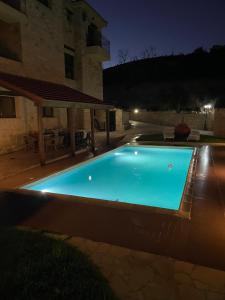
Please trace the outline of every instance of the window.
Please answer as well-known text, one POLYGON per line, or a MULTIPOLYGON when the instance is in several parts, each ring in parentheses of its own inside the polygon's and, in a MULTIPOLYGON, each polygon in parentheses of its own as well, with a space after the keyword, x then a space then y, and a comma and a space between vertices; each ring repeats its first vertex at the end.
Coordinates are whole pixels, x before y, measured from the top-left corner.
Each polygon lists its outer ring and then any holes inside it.
POLYGON ((73 12, 71 10, 67 9, 65 11, 66 15, 66 18, 69 24, 71 24, 73 20, 73 12))
POLYGON ((51 107, 43 107, 42 116, 45 117, 54 117, 54 109, 51 107))
POLYGON ((16 118, 15 100, 14 97, 4 96, 0 96, 0 118, 16 118))
POLYGON ((15 23, 15 24, 8 23, 1 20, 0 23, 0 56, 10 59, 20 61, 22 57, 22 53, 21 34, 21 28, 20 24, 15 23))
POLYGON ((64 57, 65 69, 65 77, 70 79, 74 79, 74 56, 67 53, 64 53, 64 57))
POLYGON ((85 11, 83 11, 82 15, 82 19, 84 23, 87 19, 87 15, 85 11))
POLYGON ((50 7, 50 1, 48 0, 38 0, 39 2, 48 7, 50 7))
POLYGON ((86 43, 87 41, 87 46, 102 46, 102 35, 100 30, 99 32, 99 30, 96 25, 95 25, 91 23, 88 27, 88 30, 86 38, 87 39, 86 43))

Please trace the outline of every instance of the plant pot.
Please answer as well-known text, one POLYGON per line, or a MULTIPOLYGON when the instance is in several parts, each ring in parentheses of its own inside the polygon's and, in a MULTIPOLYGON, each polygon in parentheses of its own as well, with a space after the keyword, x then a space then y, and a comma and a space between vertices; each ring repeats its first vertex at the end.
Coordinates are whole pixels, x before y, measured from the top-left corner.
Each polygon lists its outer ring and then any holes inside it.
POLYGON ((178 140, 186 140, 189 135, 191 130, 190 129, 187 124, 183 123, 178 124, 175 128, 175 138, 178 140))

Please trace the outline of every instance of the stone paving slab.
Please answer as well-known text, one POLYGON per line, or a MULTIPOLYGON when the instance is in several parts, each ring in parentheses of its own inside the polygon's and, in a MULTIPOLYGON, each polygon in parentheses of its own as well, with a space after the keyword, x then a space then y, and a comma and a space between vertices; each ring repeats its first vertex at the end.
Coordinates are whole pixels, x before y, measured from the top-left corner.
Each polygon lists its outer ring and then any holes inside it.
POLYGON ((200 300, 225 300, 225 272, 218 270, 197 265, 162 256, 144 252, 136 251, 129 249, 104 243, 96 242, 78 237, 71 237, 64 235, 60 235, 52 233, 43 233, 52 238, 63 240, 73 246, 78 248, 84 253, 89 256, 92 261, 97 265, 108 280, 115 293, 119 296, 121 300, 200 300))
POLYGON ((72 237, 66 241, 72 245, 79 248, 83 252, 88 255, 101 270, 114 290, 122 300, 149 300, 153 299, 168 300, 174 300, 179 299, 186 300, 220 300, 225 299, 225 272, 200 266, 166 257, 161 256, 149 253, 141 252, 103 243, 98 243, 78 237, 72 237))

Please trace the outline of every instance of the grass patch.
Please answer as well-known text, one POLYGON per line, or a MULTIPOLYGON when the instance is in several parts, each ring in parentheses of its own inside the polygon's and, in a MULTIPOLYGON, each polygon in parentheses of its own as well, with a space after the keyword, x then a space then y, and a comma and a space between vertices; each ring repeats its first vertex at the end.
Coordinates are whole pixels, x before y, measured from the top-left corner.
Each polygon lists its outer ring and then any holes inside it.
POLYGON ((76 300, 114 300, 118 299, 110 288, 106 280, 96 266, 83 253, 62 241, 54 240, 39 233, 35 233, 14 229, 6 229, 0 228, 0 299, 21 300, 54 300, 58 299, 69 300, 75 299, 76 300))
MULTIPOLYGON (((223 138, 207 135, 202 135, 201 134, 199 143, 225 143, 225 138, 223 138)), ((164 141, 163 136, 162 134, 144 134, 142 135, 135 140, 137 141, 164 141)), ((187 141, 186 139, 180 140, 181 139, 177 140, 176 139, 173 141, 182 141, 186 142, 187 141)), ((195 142, 194 140, 193 142, 195 142)))

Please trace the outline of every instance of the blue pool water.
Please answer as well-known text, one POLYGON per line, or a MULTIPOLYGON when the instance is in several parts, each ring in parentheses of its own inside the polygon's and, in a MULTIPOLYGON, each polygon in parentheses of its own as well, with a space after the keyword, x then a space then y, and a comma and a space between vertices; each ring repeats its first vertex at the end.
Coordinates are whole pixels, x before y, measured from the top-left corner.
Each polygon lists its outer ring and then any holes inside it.
POLYGON ((22 187, 26 189, 60 194, 73 195, 128 203, 178 210, 179 208, 193 152, 193 148, 160 147, 139 146, 124 146, 99 157, 51 176, 22 187))

